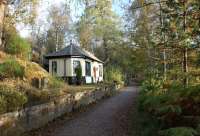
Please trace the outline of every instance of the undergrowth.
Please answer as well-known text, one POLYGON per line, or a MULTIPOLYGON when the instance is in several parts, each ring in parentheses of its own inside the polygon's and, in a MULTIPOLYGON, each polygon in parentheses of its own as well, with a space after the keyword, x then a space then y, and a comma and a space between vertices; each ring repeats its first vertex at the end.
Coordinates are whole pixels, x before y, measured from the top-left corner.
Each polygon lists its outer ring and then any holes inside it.
MULTIPOLYGON (((200 135, 199 130, 198 132, 198 127, 200 123, 200 107, 199 109, 200 103, 200 86, 198 85, 185 87, 180 84, 176 82, 172 82, 166 86, 166 82, 156 79, 151 79, 144 81, 140 90, 139 101, 139 110, 141 114, 143 113, 147 114, 157 122, 159 122, 157 129, 156 134, 152 134, 155 136, 157 135, 160 136, 195 136, 200 135)), ((141 135, 142 136, 150 136, 153 132, 155 133, 155 128, 153 127, 155 123, 147 118, 143 117, 139 117, 146 121, 139 122, 143 128, 145 128, 141 135), (147 124, 145 123, 143 122, 147 122, 147 124)))
POLYGON ((22 92, 19 91, 19 90, 8 85, 0 84, 0 106, 1 104, 0 109, 0 114, 7 112, 11 112, 17 110, 22 107, 23 107, 23 106, 27 101, 28 100, 26 95, 22 92))
POLYGON ((15 59, 7 59, 4 63, 0 64, 0 77, 3 78, 17 78, 15 77, 23 78, 25 73, 24 68, 24 67, 19 64, 15 59))

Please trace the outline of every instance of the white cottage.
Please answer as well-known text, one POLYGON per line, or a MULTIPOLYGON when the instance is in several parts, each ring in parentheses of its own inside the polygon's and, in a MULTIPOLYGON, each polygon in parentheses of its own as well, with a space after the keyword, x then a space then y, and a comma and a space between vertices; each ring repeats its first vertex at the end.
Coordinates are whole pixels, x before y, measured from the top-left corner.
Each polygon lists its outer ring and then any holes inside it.
POLYGON ((79 66, 81 66, 82 70, 82 73, 83 81, 88 84, 91 83, 103 82, 103 62, 91 53, 71 43, 71 44, 63 49, 53 53, 46 55, 46 57, 49 61, 49 73, 50 73, 55 76, 62 78, 66 80, 71 84, 75 83, 76 81, 76 76, 75 69, 79 66))

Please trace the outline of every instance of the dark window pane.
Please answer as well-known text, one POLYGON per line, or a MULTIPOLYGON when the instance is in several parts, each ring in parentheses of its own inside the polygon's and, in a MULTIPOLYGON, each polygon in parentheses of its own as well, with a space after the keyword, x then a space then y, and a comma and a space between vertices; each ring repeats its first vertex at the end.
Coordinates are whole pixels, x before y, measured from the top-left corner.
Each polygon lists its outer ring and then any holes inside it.
POLYGON ((103 69, 102 65, 99 65, 99 76, 102 77, 103 75, 103 69))
POLYGON ((76 72, 76 68, 77 68, 81 65, 80 62, 81 61, 73 61, 73 72, 75 76, 76 74, 75 70, 76 72))
POLYGON ((91 63, 90 62, 86 62, 86 76, 91 76, 91 63))
POLYGON ((57 74, 57 62, 56 61, 52 61, 52 71, 53 75, 56 74, 57 74))

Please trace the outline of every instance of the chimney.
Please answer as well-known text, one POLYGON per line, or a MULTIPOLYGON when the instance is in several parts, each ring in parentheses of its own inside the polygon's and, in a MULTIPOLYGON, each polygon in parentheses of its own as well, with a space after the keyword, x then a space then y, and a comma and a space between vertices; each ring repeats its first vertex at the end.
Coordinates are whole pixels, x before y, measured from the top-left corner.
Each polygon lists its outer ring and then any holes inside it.
POLYGON ((71 39, 70 41, 70 45, 73 45, 73 43, 71 39))
POLYGON ((72 56, 72 48, 73 44, 72 40, 70 40, 70 53, 72 56))

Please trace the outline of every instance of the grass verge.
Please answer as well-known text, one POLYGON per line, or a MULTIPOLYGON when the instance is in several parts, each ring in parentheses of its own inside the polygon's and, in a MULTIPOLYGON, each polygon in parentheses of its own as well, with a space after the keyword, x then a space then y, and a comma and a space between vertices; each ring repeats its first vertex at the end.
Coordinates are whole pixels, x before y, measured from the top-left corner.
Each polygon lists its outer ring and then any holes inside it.
MULTIPOLYGON (((155 118, 149 115, 148 113, 138 110, 137 106, 135 106, 135 109, 134 109, 129 113, 130 117, 130 121, 131 119, 129 126, 130 126, 129 133, 130 136, 158 136, 157 132, 159 131, 161 126, 160 127, 160 122, 155 118)), ((138 100, 137 103, 136 105, 138 105, 138 100)))

